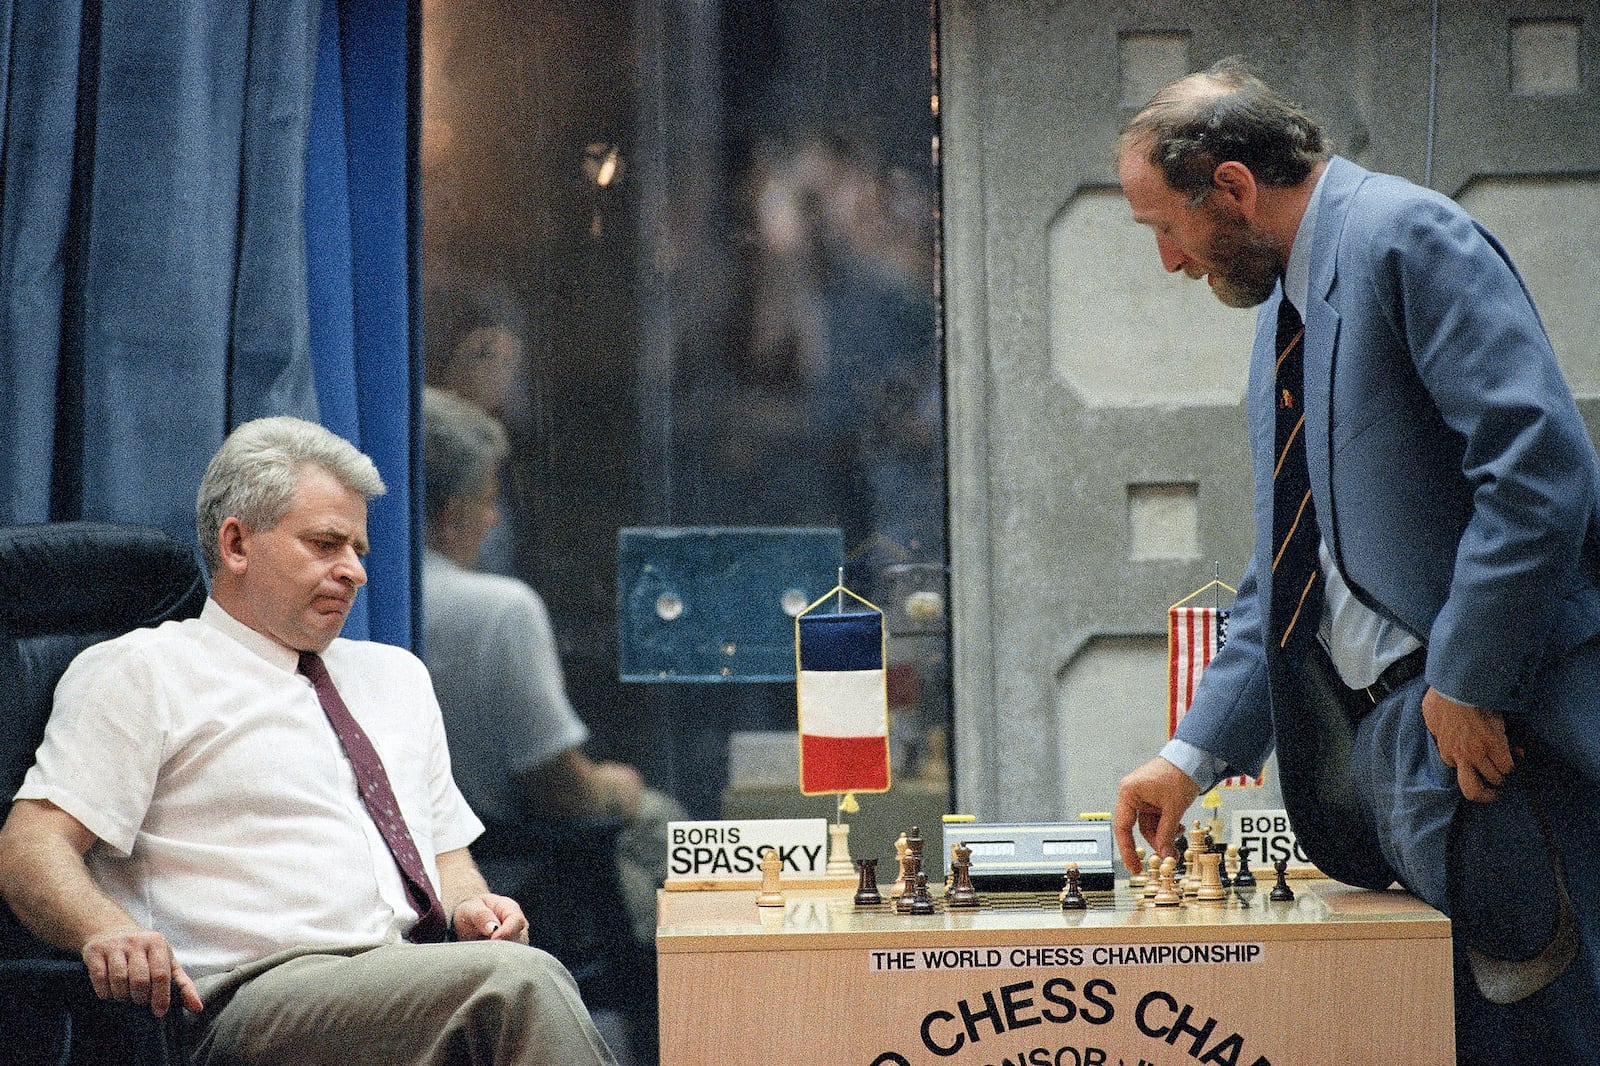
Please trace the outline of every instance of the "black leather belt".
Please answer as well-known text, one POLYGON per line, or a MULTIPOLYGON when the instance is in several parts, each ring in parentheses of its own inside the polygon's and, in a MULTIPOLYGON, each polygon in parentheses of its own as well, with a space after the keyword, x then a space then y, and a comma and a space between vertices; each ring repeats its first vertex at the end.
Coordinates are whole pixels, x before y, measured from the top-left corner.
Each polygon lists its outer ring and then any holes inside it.
POLYGON ((1362 689, 1353 690, 1355 696, 1365 701, 1369 710, 1406 683, 1422 675, 1426 662, 1426 648, 1418 648, 1389 665, 1372 685, 1362 689))

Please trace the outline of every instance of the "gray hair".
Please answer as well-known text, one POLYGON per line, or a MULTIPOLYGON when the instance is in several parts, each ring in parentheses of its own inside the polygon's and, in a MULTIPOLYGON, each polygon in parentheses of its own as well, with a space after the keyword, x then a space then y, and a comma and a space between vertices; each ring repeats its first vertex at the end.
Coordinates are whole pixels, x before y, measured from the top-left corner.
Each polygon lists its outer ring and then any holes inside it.
POLYGON ((508 455, 508 440, 503 426, 482 408, 448 391, 430 387, 424 391, 424 422, 425 518, 430 522, 436 519, 454 499, 482 491, 494 475, 495 468, 508 455))
POLYGON ((221 526, 228 517, 236 517, 254 530, 273 529, 291 507, 303 466, 314 465, 328 472, 345 488, 370 500, 385 493, 386 487, 372 460, 348 441, 317 424, 287 415, 257 419, 243 424, 231 432, 214 455, 201 482, 196 505, 198 539, 205 561, 214 574, 220 565, 219 538, 221 526))

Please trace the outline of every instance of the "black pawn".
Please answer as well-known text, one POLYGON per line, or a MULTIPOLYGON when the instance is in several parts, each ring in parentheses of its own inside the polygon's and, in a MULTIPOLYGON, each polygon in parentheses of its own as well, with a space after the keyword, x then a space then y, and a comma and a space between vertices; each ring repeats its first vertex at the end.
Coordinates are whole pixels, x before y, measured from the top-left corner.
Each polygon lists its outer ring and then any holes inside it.
POLYGON ((854 897, 854 903, 858 906, 869 906, 881 904, 882 900, 876 881, 877 858, 860 858, 855 860, 858 872, 858 887, 854 897))
POLYGON ((1287 882, 1287 859, 1279 859, 1273 864, 1277 877, 1276 882, 1269 895, 1269 900, 1277 902, 1285 902, 1294 900, 1295 895, 1287 882))
POLYGON ((1176 864, 1173 872, 1175 880, 1180 880, 1187 876, 1185 853, 1189 846, 1188 839, 1185 834, 1180 834, 1175 840, 1175 848, 1176 864))
POLYGON ((1251 870, 1249 861, 1251 849, 1249 845, 1241 844, 1238 850, 1238 870, 1233 879, 1233 884, 1236 889, 1254 889, 1257 885, 1257 880, 1251 870))
POLYGON ((913 879, 914 884, 908 887, 907 893, 902 902, 909 898, 909 903, 903 912, 912 915, 930 915, 936 913, 932 898, 927 885, 926 871, 917 870, 913 879))
POLYGON ((1212 850, 1219 855, 1218 870, 1219 881, 1222 888, 1226 890, 1233 887, 1226 860, 1227 845, 1222 843, 1213 844, 1212 850))
POLYGON ((1060 905, 1062 910, 1080 910, 1087 909, 1088 903, 1081 889, 1081 876, 1079 867, 1077 863, 1069 863, 1066 867, 1065 883, 1060 899, 1060 905))

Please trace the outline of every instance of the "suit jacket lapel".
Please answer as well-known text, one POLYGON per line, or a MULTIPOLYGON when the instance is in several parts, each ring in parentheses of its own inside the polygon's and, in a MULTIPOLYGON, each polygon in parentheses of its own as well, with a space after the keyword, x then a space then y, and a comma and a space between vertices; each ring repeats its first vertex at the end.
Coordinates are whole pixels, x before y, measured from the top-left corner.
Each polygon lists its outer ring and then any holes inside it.
POLYGON ((1252 353, 1247 404, 1252 464, 1255 477, 1255 538, 1256 575, 1259 592, 1258 601, 1264 605, 1271 605, 1271 574, 1273 515, 1273 473, 1276 459, 1274 433, 1276 397, 1275 377, 1276 361, 1276 323, 1281 291, 1266 301, 1259 310, 1252 353))
POLYGON ((1304 397, 1306 452, 1307 466, 1321 534, 1331 545, 1335 538, 1337 501, 1333 497, 1331 475, 1331 388, 1336 366, 1336 345, 1339 323, 1338 312, 1321 297, 1311 297, 1305 318, 1304 365, 1305 374, 1304 397))
POLYGON ((1320 531, 1338 564, 1343 567, 1338 534, 1338 502, 1334 494, 1332 442, 1334 384, 1338 373, 1340 313, 1328 300, 1337 276, 1337 251, 1353 194, 1368 172, 1337 156, 1331 160, 1324 182, 1314 230, 1305 324, 1305 396, 1307 463, 1320 531))

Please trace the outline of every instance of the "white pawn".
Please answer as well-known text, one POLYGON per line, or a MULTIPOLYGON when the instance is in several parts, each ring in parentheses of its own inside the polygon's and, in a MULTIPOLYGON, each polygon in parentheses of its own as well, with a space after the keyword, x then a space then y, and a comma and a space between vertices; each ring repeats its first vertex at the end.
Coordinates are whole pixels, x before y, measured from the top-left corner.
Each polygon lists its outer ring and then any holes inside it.
POLYGON ((763 850, 760 866, 762 873, 761 888, 755 903, 759 907, 783 907, 786 901, 780 888, 780 874, 782 861, 776 849, 769 847, 763 850))
POLYGON ((898 865, 898 874, 890 889, 890 898, 897 900, 903 896, 907 889, 907 858, 909 846, 907 834, 902 832, 893 845, 898 865))
POLYGON ((1182 895, 1175 883, 1176 858, 1169 857, 1161 861, 1159 872, 1159 886, 1151 901, 1158 907, 1175 907, 1182 903, 1182 895))

